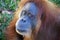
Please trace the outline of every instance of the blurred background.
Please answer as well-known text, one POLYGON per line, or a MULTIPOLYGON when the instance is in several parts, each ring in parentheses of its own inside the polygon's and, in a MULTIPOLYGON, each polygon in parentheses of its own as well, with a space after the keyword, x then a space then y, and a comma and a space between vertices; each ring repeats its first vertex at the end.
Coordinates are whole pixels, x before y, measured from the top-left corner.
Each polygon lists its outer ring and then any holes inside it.
MULTIPOLYGON (((19 6, 17 6, 20 1, 21 0, 0 0, 0 40, 5 40, 4 31, 4 30, 8 25, 13 18, 14 14, 14 12, 17 8, 19 6)), ((50 1, 57 5, 59 8, 60 6, 60 0, 48 0, 50 1)))

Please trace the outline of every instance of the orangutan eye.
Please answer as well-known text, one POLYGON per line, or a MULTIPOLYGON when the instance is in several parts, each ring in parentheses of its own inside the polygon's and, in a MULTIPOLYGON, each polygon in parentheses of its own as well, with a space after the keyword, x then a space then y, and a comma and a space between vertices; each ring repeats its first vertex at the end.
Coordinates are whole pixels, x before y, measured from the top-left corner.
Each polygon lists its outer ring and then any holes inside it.
POLYGON ((31 17, 32 16, 31 13, 28 13, 28 16, 31 17))
POLYGON ((24 10, 22 11, 22 15, 26 15, 27 12, 24 10))
POLYGON ((34 17, 29 11, 28 15, 31 19, 32 18, 34 17))

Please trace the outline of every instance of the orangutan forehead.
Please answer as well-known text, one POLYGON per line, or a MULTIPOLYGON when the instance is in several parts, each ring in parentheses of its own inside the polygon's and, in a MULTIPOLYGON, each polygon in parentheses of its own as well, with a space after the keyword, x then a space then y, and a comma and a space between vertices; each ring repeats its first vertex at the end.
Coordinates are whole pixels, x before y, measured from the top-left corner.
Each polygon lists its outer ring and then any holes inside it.
POLYGON ((36 5, 34 5, 36 4, 31 2, 26 4, 25 5, 22 10, 24 10, 28 11, 34 15, 36 15, 38 11, 38 9, 36 5))

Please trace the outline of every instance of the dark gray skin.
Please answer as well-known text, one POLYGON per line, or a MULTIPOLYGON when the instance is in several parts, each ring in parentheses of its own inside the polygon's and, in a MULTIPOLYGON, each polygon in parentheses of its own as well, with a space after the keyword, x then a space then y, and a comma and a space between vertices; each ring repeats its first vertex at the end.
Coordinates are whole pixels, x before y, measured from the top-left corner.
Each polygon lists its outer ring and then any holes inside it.
POLYGON ((30 2, 31 3, 27 3, 22 9, 20 17, 17 21, 16 24, 16 32, 19 34, 24 35, 22 36, 26 35, 30 35, 32 33, 32 29, 33 31, 36 26, 37 22, 37 20, 38 8, 37 7, 34 3, 30 2))

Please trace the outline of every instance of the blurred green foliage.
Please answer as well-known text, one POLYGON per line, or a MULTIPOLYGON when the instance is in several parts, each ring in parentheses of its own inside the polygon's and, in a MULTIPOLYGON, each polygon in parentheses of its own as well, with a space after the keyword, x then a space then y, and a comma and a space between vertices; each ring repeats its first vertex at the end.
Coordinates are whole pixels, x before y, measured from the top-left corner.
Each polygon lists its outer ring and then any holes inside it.
POLYGON ((9 14, 7 13, 1 14, 0 12, 0 40, 5 40, 4 35, 4 30, 5 28, 9 23, 13 17, 12 18, 13 14, 9 14))
POLYGON ((18 4, 19 0, 0 0, 0 8, 6 10, 15 10, 17 6, 17 2, 18 4))
MULTIPOLYGON (((5 31, 6 25, 7 27, 13 17, 13 14, 4 13, 0 13, 0 40, 5 40, 4 29, 5 31)), ((15 10, 17 7, 17 5, 20 0, 0 0, 0 10, 4 11, 3 10, 11 11, 15 11, 15 10)))
POLYGON ((59 7, 60 7, 60 0, 49 0, 54 3, 59 7))

